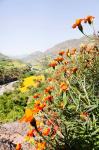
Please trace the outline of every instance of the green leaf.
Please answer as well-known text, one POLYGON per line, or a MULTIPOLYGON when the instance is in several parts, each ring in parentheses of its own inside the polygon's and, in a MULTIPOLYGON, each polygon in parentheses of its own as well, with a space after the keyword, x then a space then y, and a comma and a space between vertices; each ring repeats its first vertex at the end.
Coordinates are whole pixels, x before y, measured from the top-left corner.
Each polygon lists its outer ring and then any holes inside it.
POLYGON ((67 104, 67 97, 65 91, 63 94, 63 98, 64 108, 67 104))
POLYGON ((69 105, 68 108, 68 109, 72 110, 76 110, 76 106, 72 104, 73 105, 69 105))

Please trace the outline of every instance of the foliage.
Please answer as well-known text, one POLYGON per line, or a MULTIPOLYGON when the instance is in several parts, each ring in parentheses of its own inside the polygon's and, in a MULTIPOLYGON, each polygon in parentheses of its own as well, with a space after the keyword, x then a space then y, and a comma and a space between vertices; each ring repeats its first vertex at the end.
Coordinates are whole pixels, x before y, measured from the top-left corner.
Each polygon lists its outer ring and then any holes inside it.
POLYGON ((39 91, 43 88, 44 84, 42 81, 44 81, 44 76, 30 76, 28 77, 23 79, 24 81, 23 85, 24 83, 25 90, 23 91, 22 87, 20 91, 20 87, 22 86, 22 82, 21 80, 14 85, 14 91, 9 92, 5 92, 4 94, 0 96, 0 122, 11 122, 16 120, 20 118, 21 118, 24 113, 26 105, 29 108, 33 107, 34 103, 33 96, 31 96, 32 94, 36 92, 41 92, 39 91), (37 89, 37 86, 39 86, 39 89, 37 89))
POLYGON ((0 97, 0 122, 4 122, 13 121, 20 118, 24 114, 24 110, 27 105, 27 102, 28 98, 27 94, 22 95, 24 94, 20 93, 18 93, 20 92, 16 90, 16 91, 5 93, 1 96, 0 97))
POLYGON ((4 59, 0 60, 0 84, 3 84, 8 83, 12 81, 14 81, 18 79, 23 75, 21 74, 28 72, 26 71, 30 71, 30 67, 29 66, 25 64, 20 61, 7 59, 4 59))
MULTIPOLYGON (((94 42, 88 45, 81 45, 79 50, 74 48, 70 50, 69 49, 65 51, 60 51, 59 54, 49 65, 51 67, 49 70, 49 74, 42 89, 38 90, 38 89, 34 91, 35 93, 33 97, 34 105, 32 108, 26 108, 24 116, 22 117, 20 121, 29 122, 31 126, 31 131, 30 129, 26 136, 26 141, 32 143, 34 150, 42 150, 46 149, 51 150, 82 150, 86 149, 91 150, 99 150, 99 100, 98 102, 99 96, 98 90, 99 84, 99 56, 98 58, 99 52, 99 47, 97 43, 99 44, 99 39, 95 37, 94 42)), ((83 28, 81 22, 84 20, 82 19, 76 21, 76 24, 73 25, 73 28, 79 27, 77 28, 84 34, 83 28)), ((90 16, 84 19, 85 24, 86 22, 92 24, 94 17, 90 16)))

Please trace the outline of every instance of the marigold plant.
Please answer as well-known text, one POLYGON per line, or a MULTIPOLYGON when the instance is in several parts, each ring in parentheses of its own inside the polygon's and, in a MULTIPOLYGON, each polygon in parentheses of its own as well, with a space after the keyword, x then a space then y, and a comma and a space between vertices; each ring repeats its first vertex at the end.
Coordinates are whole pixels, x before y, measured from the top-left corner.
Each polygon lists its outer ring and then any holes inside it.
MULTIPOLYGON (((94 42, 87 45, 83 45, 77 50, 76 48, 65 50, 60 51, 58 55, 49 65, 50 69, 49 76, 45 81, 45 88, 41 91, 41 95, 34 93, 33 100, 35 99, 34 106, 32 109, 26 109, 25 114, 21 120, 29 123, 32 129, 26 135, 30 137, 28 141, 30 143, 30 138, 35 138, 33 144, 36 150, 82 150, 86 149, 91 150, 98 150, 99 148, 99 98, 99 93, 98 89, 99 85, 99 48, 96 40, 96 44, 93 36, 94 42)), ((78 27, 80 31, 84 33, 83 29, 82 22, 85 22, 91 24, 94 18, 95 17, 89 16, 84 19, 77 20, 73 27, 74 28, 78 27)), ((99 39, 97 36, 98 43, 99 45, 99 39)))

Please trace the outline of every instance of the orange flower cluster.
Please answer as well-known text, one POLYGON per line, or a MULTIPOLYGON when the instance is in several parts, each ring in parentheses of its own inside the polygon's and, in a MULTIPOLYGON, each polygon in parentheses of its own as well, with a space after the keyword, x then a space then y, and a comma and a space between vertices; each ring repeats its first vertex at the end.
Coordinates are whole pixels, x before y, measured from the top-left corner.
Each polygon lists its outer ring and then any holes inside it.
POLYGON ((27 136, 31 137, 35 137, 37 133, 38 132, 34 129, 33 129, 29 131, 28 130, 27 136))
POLYGON ((46 103, 45 102, 41 103, 38 99, 36 102, 35 100, 34 107, 34 112, 39 112, 40 110, 44 110, 43 109, 46 105, 46 103))
POLYGON ((43 99, 45 100, 43 101, 48 101, 52 102, 53 98, 53 96, 49 95, 43 99))
MULTIPOLYGON (((75 77, 77 76, 80 71, 79 61, 80 57, 78 57, 79 55, 75 55, 77 50, 75 49, 77 48, 71 48, 73 49, 68 49, 64 52, 63 50, 58 53, 58 57, 57 57, 48 65, 51 67, 55 69, 56 70, 50 70, 53 74, 47 79, 45 83, 47 84, 46 88, 44 89, 42 94, 36 93, 33 97, 35 100, 33 109, 26 109, 25 114, 21 120, 22 121, 29 122, 31 126, 32 129, 27 133, 28 138, 35 137, 34 140, 36 150, 43 150, 50 147, 53 149, 53 143, 57 141, 56 140, 55 138, 57 134, 61 137, 65 135, 62 135, 63 131, 61 127, 64 120, 62 120, 60 113, 61 112, 67 108, 70 112, 70 110, 74 111, 74 107, 76 111, 76 106, 75 104, 71 105, 72 102, 73 104, 73 99, 76 94, 75 93, 72 97, 72 93, 69 92, 76 92, 76 89, 72 90, 72 83, 70 87, 70 83, 74 80, 75 81, 75 77), (45 137, 47 142, 49 139, 49 141, 50 142, 46 143, 42 141, 45 137), (65 101, 65 97, 66 95, 68 99, 68 105, 66 105, 67 101, 65 101), (60 107, 61 111, 59 113, 59 109, 60 107), (70 103, 70 108, 69 106, 70 103)), ((78 19, 73 26, 73 28, 74 28, 78 27, 83 33, 82 21, 83 22, 91 24, 94 18, 93 16, 89 16, 84 19, 78 19)), ((78 115, 80 116, 79 118, 81 122, 83 121, 87 121, 89 118, 89 114, 86 112, 82 112, 78 115)), ((86 45, 81 47, 81 49, 85 49, 87 52, 91 51, 89 46, 89 49, 86 45)), ((90 63, 90 59, 86 59, 87 64, 90 63)), ((81 54, 81 56, 83 56, 80 50, 79 52, 78 50, 78 54, 81 54)), ((75 83, 74 81, 73 84, 75 87, 75 83)), ((16 149, 16 150, 20 150, 21 149, 16 149)), ((20 144, 19 147, 20 148, 20 144)))
POLYGON ((72 28, 80 27, 83 20, 84 22, 84 19, 83 19, 77 19, 76 21, 72 26, 72 28))
POLYGON ((59 63, 63 61, 65 59, 61 56, 58 57, 54 59, 54 60, 58 62, 59 63))
POLYGON ((45 150, 46 146, 46 142, 37 142, 36 145, 36 150, 45 150))
POLYGON ((34 115, 36 115, 39 111, 43 110, 43 109, 46 105, 45 101, 44 103, 41 103, 39 100, 34 103, 34 108, 32 109, 27 109, 25 110, 25 114, 20 120, 20 122, 32 122, 33 118, 34 120, 34 115))
POLYGON ((65 51, 61 51, 60 50, 59 55, 63 56, 65 53, 65 51))
POLYGON ((85 23, 89 22, 87 23, 92 24, 93 21, 95 17, 93 16, 87 16, 84 20, 85 23))
POLYGON ((50 132, 50 128, 45 128, 42 133, 43 136, 48 136, 50 132))
POLYGON ((46 92, 44 93, 49 93, 50 94, 54 89, 54 87, 53 86, 50 86, 46 87, 44 91, 46 92))
POLYGON ((79 68, 75 67, 71 69, 72 73, 76 73, 78 69, 79 68))
POLYGON ((57 65, 57 62, 56 61, 52 61, 49 65, 51 68, 52 66, 54 70, 57 65))
POLYGON ((36 99, 40 97, 42 95, 38 93, 37 93, 32 97, 36 99))
POLYGON ((72 27, 74 30, 77 26, 79 30, 83 33, 84 33, 83 30, 82 22, 86 23, 89 22, 87 23, 92 24, 93 23, 93 19, 96 17, 93 16, 88 16, 85 18, 81 19, 77 19, 76 21, 72 26, 72 27))
POLYGON ((60 85, 61 91, 65 92, 68 91, 69 87, 69 85, 67 83, 63 82, 62 81, 60 85))

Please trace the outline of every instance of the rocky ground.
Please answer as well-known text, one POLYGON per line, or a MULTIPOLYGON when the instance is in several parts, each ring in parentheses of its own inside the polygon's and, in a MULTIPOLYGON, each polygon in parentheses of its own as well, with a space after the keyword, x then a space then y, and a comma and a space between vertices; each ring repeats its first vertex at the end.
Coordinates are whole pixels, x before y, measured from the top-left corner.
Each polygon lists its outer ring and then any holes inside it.
POLYGON ((28 124, 24 123, 15 122, 13 123, 7 123, 2 125, 1 123, 0 128, 0 150, 15 150, 16 144, 18 143, 22 143, 23 150, 29 150, 31 149, 29 144, 27 143, 26 145, 24 142, 24 136, 26 135, 28 128, 28 124))
POLYGON ((13 91, 15 89, 14 86, 14 84, 18 81, 13 81, 15 82, 11 82, 7 84, 1 85, 0 86, 0 95, 3 95, 4 92, 13 91))

